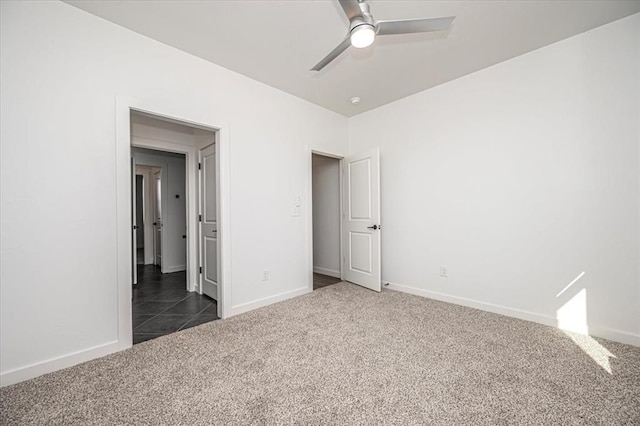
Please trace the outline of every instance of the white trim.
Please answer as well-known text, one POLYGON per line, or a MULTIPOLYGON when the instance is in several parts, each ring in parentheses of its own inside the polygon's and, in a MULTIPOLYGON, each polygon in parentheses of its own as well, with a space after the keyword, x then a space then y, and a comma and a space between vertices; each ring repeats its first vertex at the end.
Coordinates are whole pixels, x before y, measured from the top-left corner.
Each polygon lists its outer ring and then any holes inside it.
POLYGON ((223 319, 231 316, 232 286, 231 252, 232 254, 231 237, 230 182, 231 168, 230 123, 227 123, 225 127, 220 127, 216 136, 216 148, 218 171, 218 210, 219 214, 218 221, 218 233, 220 253, 220 261, 218 273, 219 280, 218 284, 219 288, 218 292, 220 299, 218 302, 218 316, 223 319))
POLYGON ((539 314, 488 303, 466 298, 446 294, 394 283, 387 283, 386 289, 398 291, 441 301, 464 306, 508 316, 556 327, 557 323, 555 318, 539 314))
MULTIPOLYGON (((165 266, 164 269, 163 273, 172 273, 177 272, 186 271, 187 269, 186 265, 178 265, 176 266, 165 266)), ((190 287, 188 287, 188 291, 193 291, 195 290, 190 287)))
POLYGON ((316 273, 333 277, 337 278, 341 278, 341 274, 340 271, 337 271, 329 269, 314 266, 313 268, 313 272, 316 273))
POLYGON ((132 322, 132 291, 130 283, 130 279, 132 272, 132 259, 129 226, 131 218, 131 198, 129 193, 130 181, 130 171, 127 165, 130 161, 131 154, 130 135, 130 106, 132 102, 116 97, 115 102, 115 157, 116 189, 115 209, 116 217, 116 234, 117 308, 118 349, 123 350, 131 347, 133 343, 132 322))
POLYGON ((306 286, 294 290, 285 292, 239 305, 233 306, 232 311, 233 309, 232 315, 237 315, 262 307, 303 295, 314 291, 306 286))
POLYGON ((308 161, 307 168, 308 166, 308 175, 306 192, 308 195, 305 200, 306 208, 306 217, 307 225, 306 223, 307 233, 306 243, 307 251, 307 261, 306 270, 308 271, 307 284, 307 290, 312 293, 313 289, 313 211, 313 194, 312 190, 313 186, 313 170, 312 159, 313 150, 307 159, 308 161))
POLYGON ((314 154, 326 157, 335 159, 340 160, 344 159, 344 155, 335 154, 327 152, 315 150, 316 149, 312 149, 310 154, 314 154))
POLYGON ((120 350, 118 341, 111 342, 57 357, 44 361, 32 364, 2 373, 0 376, 0 387, 3 387, 34 378, 49 373, 88 361, 97 358, 105 356, 120 350))
MULTIPOLYGON (((541 314, 493 304, 472 299, 455 296, 395 283, 388 283, 384 288, 454 304, 468 307, 524 320, 533 322, 557 328, 557 319, 553 317, 541 314)), ((640 335, 634 334, 596 325, 589 325, 589 334, 598 337, 618 342, 636 346, 640 346, 640 335)))
POLYGON ((345 263, 344 238, 344 220, 346 216, 345 209, 347 208, 344 204, 344 193, 343 189, 344 185, 344 174, 345 164, 344 157, 341 157, 339 161, 339 215, 340 219, 339 224, 339 247, 340 255, 339 253, 340 267, 339 276, 336 277, 344 280, 346 266, 345 263))
POLYGON ((596 325, 592 325, 588 325, 589 335, 603 338, 609 340, 640 347, 640 334, 635 334, 596 325))

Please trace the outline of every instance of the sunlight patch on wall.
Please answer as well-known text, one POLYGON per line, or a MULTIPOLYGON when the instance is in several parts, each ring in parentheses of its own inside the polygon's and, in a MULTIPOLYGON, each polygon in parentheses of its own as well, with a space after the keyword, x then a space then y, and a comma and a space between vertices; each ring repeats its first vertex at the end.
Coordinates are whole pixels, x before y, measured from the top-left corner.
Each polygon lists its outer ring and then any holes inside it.
POLYGON ((584 334, 588 334, 587 314, 587 291, 584 287, 562 306, 558 309, 556 317, 558 322, 558 327, 564 330, 584 334))
POLYGON ((585 275, 585 271, 583 271, 573 280, 564 288, 556 295, 556 298, 560 297, 564 292, 565 292, 579 280, 585 275))

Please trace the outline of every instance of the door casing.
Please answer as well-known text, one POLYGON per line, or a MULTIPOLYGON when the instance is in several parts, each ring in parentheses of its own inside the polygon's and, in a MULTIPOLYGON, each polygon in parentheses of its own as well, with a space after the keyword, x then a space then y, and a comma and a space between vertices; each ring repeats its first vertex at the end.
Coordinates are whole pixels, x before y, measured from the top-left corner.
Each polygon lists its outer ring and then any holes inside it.
POLYGON ((136 164, 136 160, 133 156, 131 159, 131 172, 132 180, 131 184, 132 220, 132 262, 134 266, 132 269, 132 282, 135 286, 138 282, 137 271, 137 237, 136 232, 138 227, 137 218, 137 209, 139 208, 137 205, 137 185, 136 164))

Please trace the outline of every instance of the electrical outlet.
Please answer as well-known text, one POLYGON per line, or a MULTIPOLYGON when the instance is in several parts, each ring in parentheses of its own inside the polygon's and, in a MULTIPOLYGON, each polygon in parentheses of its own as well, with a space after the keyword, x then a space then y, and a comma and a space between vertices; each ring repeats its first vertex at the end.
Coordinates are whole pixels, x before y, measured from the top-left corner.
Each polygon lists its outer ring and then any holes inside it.
POLYGON ((264 270, 262 276, 262 281, 268 281, 269 279, 269 272, 268 270, 264 270))
POLYGON ((441 266, 440 269, 440 276, 445 278, 448 277, 448 268, 445 266, 441 266))

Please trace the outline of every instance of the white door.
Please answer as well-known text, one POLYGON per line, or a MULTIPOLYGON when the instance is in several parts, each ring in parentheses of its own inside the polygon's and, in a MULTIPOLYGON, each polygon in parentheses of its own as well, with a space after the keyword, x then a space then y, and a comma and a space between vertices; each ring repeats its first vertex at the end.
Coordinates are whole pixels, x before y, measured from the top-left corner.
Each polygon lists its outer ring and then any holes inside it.
POLYGON ((201 216, 200 219, 200 249, 201 257, 200 261, 201 269, 201 285, 202 293, 218 301, 218 254, 216 184, 216 165, 215 144, 200 151, 200 186, 201 190, 200 205, 201 216))
POLYGON ((136 163, 135 158, 131 157, 131 162, 132 196, 132 274, 132 278, 133 284, 137 284, 137 231, 138 227, 137 220, 137 193, 136 170, 136 163))
POLYGON ((376 149, 369 152, 345 158, 344 162, 343 197, 344 195, 343 210, 344 223, 343 225, 344 279, 348 281, 376 291, 381 291, 380 231, 380 193, 379 170, 379 151, 376 149))
POLYGON ((161 204, 162 206, 161 193, 162 195, 161 186, 161 170, 153 172, 153 201, 154 220, 153 224, 154 228, 154 264, 162 267, 162 253, 161 249, 162 245, 162 211, 161 204))

